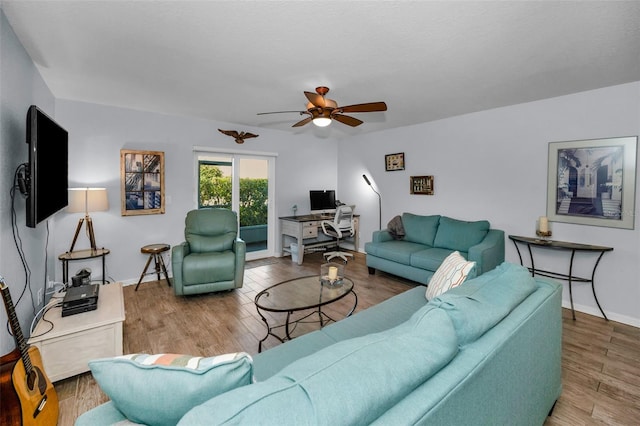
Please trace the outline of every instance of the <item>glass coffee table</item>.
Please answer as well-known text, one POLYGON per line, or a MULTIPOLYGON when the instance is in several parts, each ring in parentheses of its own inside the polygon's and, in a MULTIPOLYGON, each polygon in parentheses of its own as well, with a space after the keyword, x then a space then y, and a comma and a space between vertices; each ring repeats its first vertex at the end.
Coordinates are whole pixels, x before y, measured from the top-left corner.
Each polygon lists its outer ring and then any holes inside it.
POLYGON ((270 335, 282 342, 292 339, 291 333, 299 322, 319 322, 321 327, 327 323, 335 320, 322 311, 322 307, 335 302, 350 294, 354 296, 354 304, 345 317, 351 316, 357 305, 357 294, 353 291, 354 283, 349 278, 343 278, 342 284, 338 286, 325 285, 321 283, 318 275, 293 279, 276 284, 258 293, 255 299, 255 304, 259 315, 267 327, 267 334, 259 343, 259 352, 261 352, 262 344, 270 335), (284 324, 270 325, 262 311, 287 313, 284 324), (292 321, 292 313, 311 309, 313 312, 292 321), (274 331, 283 327, 285 331, 285 336, 276 335, 274 331), (307 320, 312 316, 318 314, 318 320, 307 320))

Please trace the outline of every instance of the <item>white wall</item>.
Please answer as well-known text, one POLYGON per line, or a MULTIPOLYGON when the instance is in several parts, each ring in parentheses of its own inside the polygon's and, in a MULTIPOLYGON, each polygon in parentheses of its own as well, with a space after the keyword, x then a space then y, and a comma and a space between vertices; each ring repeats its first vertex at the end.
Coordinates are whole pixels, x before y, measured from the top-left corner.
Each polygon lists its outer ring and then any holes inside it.
MULTIPOLYGON (((395 215, 406 211, 422 214, 442 214, 465 220, 489 219, 493 227, 504 230, 506 234, 535 236, 536 218, 546 214, 548 142, 640 135, 640 81, 577 94, 466 115, 424 124, 355 137, 339 145, 339 189, 344 201, 356 204, 361 218, 361 249, 371 238, 371 232, 378 227, 377 197, 361 178, 362 173, 372 176, 382 196, 382 227, 395 215), (409 195, 409 177, 414 175, 435 175, 435 196, 409 195), (405 152, 406 171, 384 172, 384 154, 405 152)), ((609 318, 640 326, 640 285, 638 281, 640 253, 640 222, 636 219, 635 230, 627 230, 559 223, 551 223, 554 239, 615 247, 603 257, 596 274, 596 289, 601 304, 609 318)), ((543 251, 536 253, 537 267, 568 273, 569 254, 543 251)), ((577 310, 600 315, 588 285, 578 284, 572 287, 577 310)), ((576 262, 576 275, 589 278, 594 260, 592 256, 581 256, 576 262)), ((519 263, 517 254, 511 241, 507 239, 506 260, 519 263)), ((636 175, 636 216, 640 205, 638 179, 636 175)), ((563 296, 568 306, 568 290, 563 296)))
MULTIPOLYGON (((107 257, 107 276, 115 280, 129 282, 137 280, 147 258, 139 250, 143 245, 162 242, 174 245, 183 241, 184 223, 186 212, 196 207, 193 146, 212 147, 243 152, 263 152, 276 153, 276 216, 292 215, 290 207, 297 203, 299 215, 309 211, 308 190, 320 188, 335 188, 337 184, 337 143, 333 140, 319 139, 311 136, 263 129, 246 128, 238 125, 185 117, 171 116, 66 100, 56 100, 57 121, 69 130, 69 186, 102 186, 108 189, 110 211, 92 213, 97 244, 112 251, 107 257), (166 213, 161 215, 121 216, 120 191, 120 149, 165 151, 165 192, 171 203, 166 204, 166 213), (242 145, 236 144, 233 139, 218 132, 218 128, 243 130, 259 134, 258 138, 248 140, 242 145)), ((62 212, 57 215, 55 232, 58 236, 55 248, 57 254, 68 250, 78 220, 81 215, 62 212)), ((101 277, 101 265, 99 261, 70 263, 70 276, 85 265, 91 267, 94 279, 101 277)), ((79 238, 76 249, 88 248, 88 239, 82 234, 79 238)), ((57 280, 62 278, 61 264, 57 264, 57 280)))
MULTIPOLYGON (((26 207, 24 198, 17 192, 15 199, 16 228, 19 235, 27 264, 31 272, 30 286, 26 284, 26 274, 22 266, 13 238, 10 190, 13 184, 14 173, 19 165, 28 161, 28 146, 26 142, 26 116, 28 108, 31 104, 38 104, 49 116, 54 116, 54 98, 6 20, 4 13, 0 9, 0 273, 5 279, 14 303, 19 303, 16 307, 16 313, 25 336, 29 335, 28 329, 34 314, 43 305, 37 303, 37 292, 45 288, 45 263, 52 269, 55 262, 52 258, 52 252, 46 253, 46 222, 33 229, 26 227, 25 211, 26 207), (20 301, 20 296, 27 285, 27 289, 20 301)), ((14 340, 7 332, 5 326, 7 318, 4 306, 0 310, 0 337, 0 354, 6 354, 15 348, 14 340)))

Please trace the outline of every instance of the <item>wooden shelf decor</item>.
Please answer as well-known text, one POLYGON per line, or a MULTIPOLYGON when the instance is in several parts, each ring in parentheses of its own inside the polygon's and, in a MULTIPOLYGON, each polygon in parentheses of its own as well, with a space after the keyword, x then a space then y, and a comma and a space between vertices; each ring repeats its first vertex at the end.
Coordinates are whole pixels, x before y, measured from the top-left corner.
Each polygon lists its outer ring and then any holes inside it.
POLYGON ((434 195, 434 178, 431 174, 431 176, 410 176, 410 193, 420 195, 434 195))
POLYGON ((121 169, 121 216, 155 214, 165 214, 164 175, 164 152, 156 151, 139 151, 122 149, 120 153, 121 159, 120 163, 121 169))

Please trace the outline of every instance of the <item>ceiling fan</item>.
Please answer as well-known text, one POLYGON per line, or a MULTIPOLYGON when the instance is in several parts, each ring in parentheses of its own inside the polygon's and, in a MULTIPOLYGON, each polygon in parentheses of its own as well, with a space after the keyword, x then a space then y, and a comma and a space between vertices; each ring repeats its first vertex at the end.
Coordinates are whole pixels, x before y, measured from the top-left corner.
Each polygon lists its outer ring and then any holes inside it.
POLYGON ((321 86, 315 89, 316 93, 304 91, 304 93, 308 100, 307 110, 303 111, 281 111, 257 113, 261 115, 283 113, 297 113, 308 116, 302 120, 292 125, 292 127, 300 127, 311 122, 320 127, 326 127, 334 120, 353 127, 358 126, 364 122, 358 119, 344 114, 345 113, 378 112, 387 110, 386 102, 375 102, 342 106, 338 106, 335 100, 324 97, 329 91, 329 87, 321 86))

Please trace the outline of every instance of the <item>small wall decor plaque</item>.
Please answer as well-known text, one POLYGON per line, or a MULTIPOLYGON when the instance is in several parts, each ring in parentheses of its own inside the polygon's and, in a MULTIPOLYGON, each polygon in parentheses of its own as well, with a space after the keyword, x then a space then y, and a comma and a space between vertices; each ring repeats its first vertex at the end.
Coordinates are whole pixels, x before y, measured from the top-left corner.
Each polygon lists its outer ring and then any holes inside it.
POLYGON ((122 149, 120 153, 121 159, 121 216, 133 215, 160 214, 165 214, 164 179, 164 152, 156 151, 139 151, 122 149))
POLYGON ((391 171, 404 170, 405 166, 404 153, 396 153, 394 154, 389 154, 385 155, 385 171, 391 171))
POLYGON ((434 176, 410 176, 410 194, 427 195, 434 195, 434 176))

